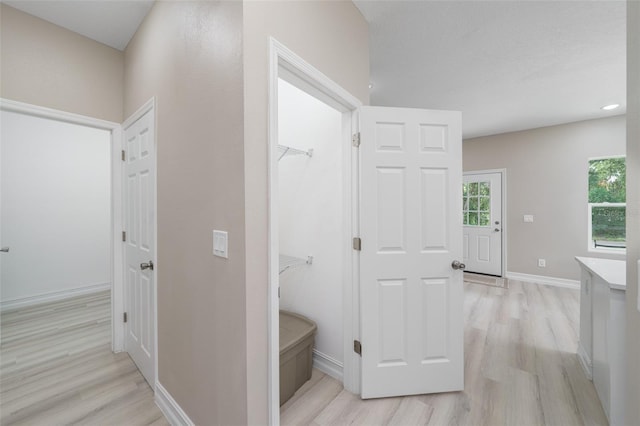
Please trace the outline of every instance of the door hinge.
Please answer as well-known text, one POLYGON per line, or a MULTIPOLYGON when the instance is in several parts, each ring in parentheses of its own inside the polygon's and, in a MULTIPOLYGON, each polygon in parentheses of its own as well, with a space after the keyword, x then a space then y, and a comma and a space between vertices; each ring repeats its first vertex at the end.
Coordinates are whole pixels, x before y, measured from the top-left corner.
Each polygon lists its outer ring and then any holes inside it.
POLYGON ((126 231, 122 231, 122 241, 125 242, 126 242, 126 231))
POLYGON ((360 133, 361 132, 357 132, 352 135, 352 145, 355 147, 359 147, 361 142, 360 133))
POLYGON ((122 150, 121 153, 121 160, 124 161, 125 161, 126 156, 125 151, 126 150, 122 150))
POLYGON ((357 237, 354 237, 353 240, 353 249, 359 251, 361 251, 361 238, 357 237))
POLYGON ((278 287, 278 298, 280 298, 281 297, 280 292, 280 287, 278 287))
POLYGON ((361 356, 362 354, 362 346, 360 341, 356 340, 354 340, 354 352, 361 356))
POLYGON ((127 323, 127 314, 125 311, 123 314, 123 322, 126 323, 127 323))

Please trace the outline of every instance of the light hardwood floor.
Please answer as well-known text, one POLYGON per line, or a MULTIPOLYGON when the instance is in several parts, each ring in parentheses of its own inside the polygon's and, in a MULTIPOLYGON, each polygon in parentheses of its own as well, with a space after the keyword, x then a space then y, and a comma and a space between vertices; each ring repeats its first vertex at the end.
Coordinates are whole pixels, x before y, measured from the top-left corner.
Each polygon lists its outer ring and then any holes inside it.
POLYGON ((113 354, 110 349, 111 341, 110 300, 109 291, 2 313, 0 320, 0 425, 67 425, 74 424, 97 425, 169 425, 153 399, 153 392, 126 353, 113 354))
MULTIPOLYGON (((282 425, 515 425, 607 425, 606 419, 592 384, 584 375, 575 355, 578 335, 579 295, 577 291, 511 281, 508 289, 465 283, 465 392, 362 401, 358 397, 343 390, 341 383, 314 369, 313 377, 281 409, 282 425)), ((127 354, 113 354, 110 350, 110 325, 108 292, 6 313, 1 315, 0 374, 0 424, 59 425, 74 424, 97 425, 168 425, 154 402, 152 392, 127 354)))
POLYGON ((579 330, 579 291, 511 281, 508 289, 465 282, 465 390, 461 392, 362 401, 358 396, 345 391, 340 382, 314 369, 312 378, 281 409, 281 424, 286 425, 505 425, 512 426, 547 425, 606 425, 607 421, 592 383, 585 376, 579 364, 576 353, 579 330))

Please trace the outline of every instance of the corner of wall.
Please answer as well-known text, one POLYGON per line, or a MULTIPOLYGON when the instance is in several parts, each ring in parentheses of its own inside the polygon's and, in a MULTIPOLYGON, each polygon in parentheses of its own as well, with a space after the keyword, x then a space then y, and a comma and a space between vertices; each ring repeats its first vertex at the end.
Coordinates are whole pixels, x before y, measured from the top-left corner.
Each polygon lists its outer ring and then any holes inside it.
POLYGON ((640 393, 640 342, 638 338, 638 329, 640 329, 640 306, 638 282, 640 251, 640 2, 628 0, 627 5, 627 207, 627 286, 626 295, 627 301, 626 342, 627 346, 626 355, 627 390, 626 395, 626 424, 636 424, 640 419, 640 405, 637 400, 640 393))

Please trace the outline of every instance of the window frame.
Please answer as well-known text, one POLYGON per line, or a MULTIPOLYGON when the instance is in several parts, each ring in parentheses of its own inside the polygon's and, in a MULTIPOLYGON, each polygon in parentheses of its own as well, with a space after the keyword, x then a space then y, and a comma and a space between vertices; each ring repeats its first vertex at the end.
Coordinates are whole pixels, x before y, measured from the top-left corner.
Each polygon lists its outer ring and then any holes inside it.
MULTIPOLYGON (((608 202, 600 203, 589 203, 589 165, 592 161, 623 158, 625 159, 625 169, 626 167, 626 155, 608 155, 610 156, 590 157, 587 160, 587 224, 588 228, 587 239, 587 248, 589 253, 613 254, 626 255, 626 248, 602 247, 597 247, 594 245, 593 238, 592 211, 593 207, 624 207, 626 212, 627 203, 612 203, 608 202)), ((626 234, 625 236, 625 246, 626 244, 626 234)))

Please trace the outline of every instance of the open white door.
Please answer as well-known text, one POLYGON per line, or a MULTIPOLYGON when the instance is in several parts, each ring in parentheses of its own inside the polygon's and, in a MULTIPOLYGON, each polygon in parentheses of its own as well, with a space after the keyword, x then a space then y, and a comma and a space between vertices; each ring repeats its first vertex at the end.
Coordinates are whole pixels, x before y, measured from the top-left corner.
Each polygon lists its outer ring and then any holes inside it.
POLYGON ((502 276, 502 173, 470 173, 464 175, 463 194, 463 259, 466 271, 497 276, 502 276))
POLYGON ((133 118, 131 124, 125 123, 124 130, 125 164, 125 229, 126 233, 125 252, 125 310, 127 318, 125 325, 125 348, 151 387, 155 386, 155 274, 154 268, 155 256, 155 222, 156 218, 155 183, 155 156, 154 109, 149 109, 138 119, 133 118))
POLYGON ((360 226, 362 245, 360 262, 361 332, 362 357, 361 398, 372 398, 463 390, 464 385, 463 362, 463 308, 462 271, 452 268, 452 262, 462 260, 462 160, 461 115, 457 112, 377 107, 362 107, 360 115, 361 144, 360 149, 360 226))

